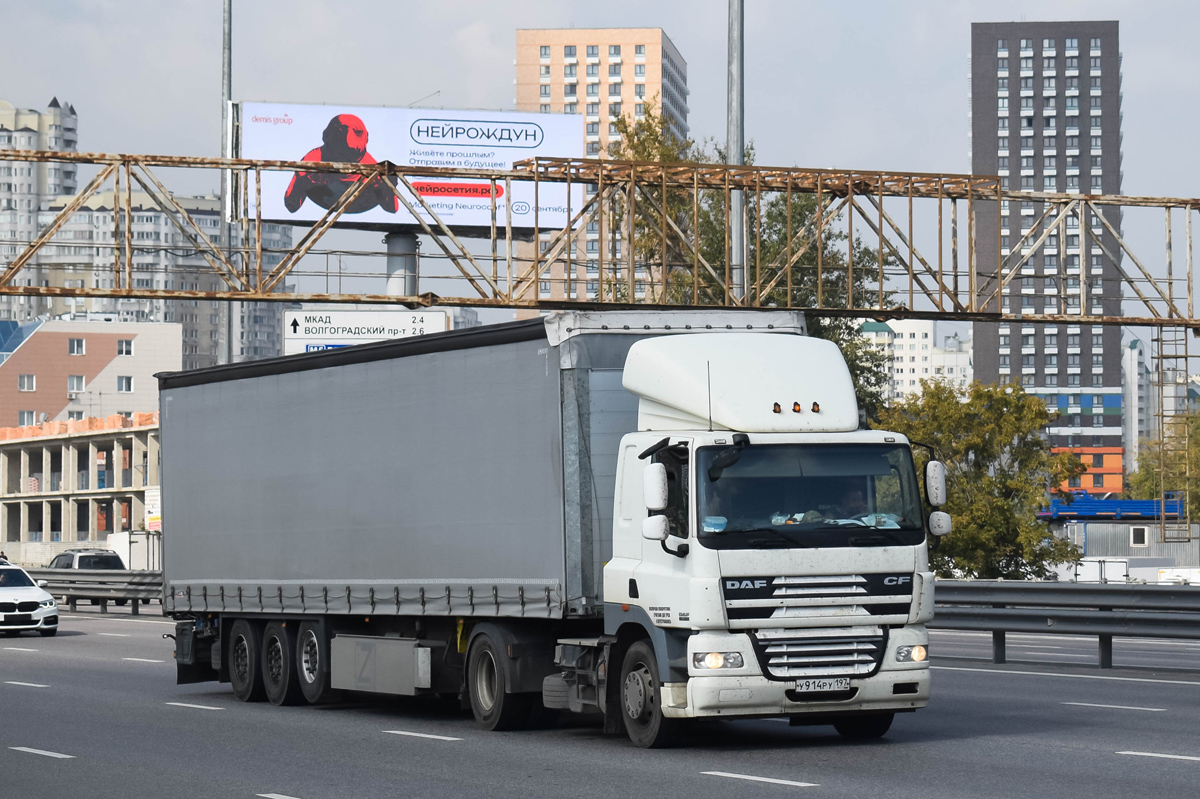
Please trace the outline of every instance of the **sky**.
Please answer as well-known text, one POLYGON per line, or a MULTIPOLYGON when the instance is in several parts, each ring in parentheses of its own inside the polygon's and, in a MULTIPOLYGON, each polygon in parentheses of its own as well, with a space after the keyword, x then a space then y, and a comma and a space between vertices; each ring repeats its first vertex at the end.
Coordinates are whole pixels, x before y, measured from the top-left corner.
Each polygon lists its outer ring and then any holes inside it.
MULTIPOLYGON (((234 0, 233 99, 346 104, 512 109, 515 30, 520 27, 662 26, 687 61, 692 137, 723 140, 725 133, 727 4, 722 0, 561 0, 442 0, 426 3, 373 0, 234 0)), ((1003 20, 989 1, 747 0, 745 4, 746 137, 756 145, 760 165, 936 172, 968 172, 968 64, 970 23, 1003 20)), ((0 4, 0 28, 6 35, 0 54, 0 97, 21 107, 43 108, 53 96, 73 104, 80 116, 81 151, 191 155, 220 154, 221 7, 219 0, 41 0, 0 4)), ((1124 191, 1128 194, 1199 196, 1200 150, 1194 143, 1200 119, 1200 53, 1194 33, 1200 29, 1200 4, 1191 0, 1011 0, 1002 6, 1015 19, 1118 19, 1124 74, 1124 191)))

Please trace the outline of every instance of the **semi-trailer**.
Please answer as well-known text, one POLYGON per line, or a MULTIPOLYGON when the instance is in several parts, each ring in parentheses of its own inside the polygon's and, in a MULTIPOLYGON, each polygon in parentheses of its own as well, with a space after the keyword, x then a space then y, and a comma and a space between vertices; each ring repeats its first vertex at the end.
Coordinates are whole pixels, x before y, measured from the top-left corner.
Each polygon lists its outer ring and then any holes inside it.
POLYGON ((909 440, 897 433, 864 428, 846 362, 835 344, 806 335, 803 314, 784 311, 559 312, 543 318, 160 376, 165 613, 174 618, 178 682, 227 681, 239 700, 320 704, 349 692, 456 697, 486 730, 520 728, 541 708, 602 714, 604 729, 644 747, 668 746, 691 719, 787 717, 800 724, 831 724, 845 737, 885 735, 896 713, 917 710, 929 701, 928 638, 924 624, 934 613, 926 536, 949 532, 949 516, 933 509, 945 500, 944 469, 931 460, 921 489, 909 440))

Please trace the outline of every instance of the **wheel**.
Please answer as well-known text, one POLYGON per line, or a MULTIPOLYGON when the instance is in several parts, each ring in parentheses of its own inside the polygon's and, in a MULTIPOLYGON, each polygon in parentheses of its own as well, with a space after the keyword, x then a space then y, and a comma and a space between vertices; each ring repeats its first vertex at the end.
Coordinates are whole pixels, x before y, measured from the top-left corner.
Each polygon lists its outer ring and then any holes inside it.
POLYGON ((331 687, 330 674, 330 639, 324 635, 322 625, 311 622, 302 622, 298 629, 295 653, 296 668, 300 690, 305 700, 312 704, 320 704, 336 701, 340 693, 331 687))
POLYGON ((294 654, 296 650, 295 623, 273 621, 268 623, 263 634, 261 664, 263 686, 268 700, 275 705, 296 705, 302 698, 294 654))
POLYGON ((620 708, 626 731, 633 743, 642 748, 660 748, 671 746, 678 737, 679 721, 664 717, 661 710, 661 685, 656 658, 649 641, 638 641, 631 646, 624 657, 621 673, 620 708))
POLYGON ((58 631, 57 627, 53 628, 47 628, 39 630, 39 634, 43 637, 52 637, 56 635, 58 631))
POLYGON ((482 633, 475 641, 469 653, 467 682, 472 711, 479 726, 486 730, 509 730, 522 728, 527 724, 533 704, 534 695, 507 693, 505 677, 500 654, 503 650, 488 633, 482 633))
POLYGON ((893 713, 876 714, 848 717, 834 723, 835 730, 844 738, 855 740, 877 739, 883 736, 888 732, 894 717, 893 713))
POLYGON ((261 702, 265 697, 261 670, 259 665, 262 640, 262 635, 257 626, 246 620, 237 620, 230 631, 228 654, 228 667, 231 686, 236 697, 243 702, 261 702))

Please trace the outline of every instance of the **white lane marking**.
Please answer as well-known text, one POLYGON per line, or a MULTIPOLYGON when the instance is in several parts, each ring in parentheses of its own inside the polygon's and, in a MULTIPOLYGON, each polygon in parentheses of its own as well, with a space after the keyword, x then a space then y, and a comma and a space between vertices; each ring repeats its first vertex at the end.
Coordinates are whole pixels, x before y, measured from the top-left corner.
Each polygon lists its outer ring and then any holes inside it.
POLYGON ((125 661, 137 662, 152 663, 164 663, 164 660, 148 659, 144 658, 128 657, 123 657, 122 660, 125 661))
POLYGON ((1200 761, 1200 757, 1194 756, 1177 755, 1160 753, 1129 751, 1119 751, 1115 753, 1121 755, 1125 755, 1146 757, 1192 761, 1200 761))
POLYGON ((461 738, 439 735, 397 730, 383 730, 384 733, 405 736, 447 741, 459 741, 464 740, 461 738))
POLYGON ((700 773, 704 775, 759 782, 797 787, 819 787, 820 784, 785 780, 755 776, 715 771, 706 771, 700 773))
POLYGON ((940 666, 932 665, 931 669, 955 671, 1050 677, 1145 683, 1180 685, 1195 685, 1200 686, 1200 681, 1173 680, 1077 674, 1062 674, 1050 672, 1026 671, 1019 670, 940 666))
POLYGON ((79 620, 103 621, 167 625, 174 626, 175 621, 168 621, 148 619, 131 618, 116 616, 107 616, 103 617, 83 615, 70 615, 60 614, 60 618, 79 620))
POLYGON ((75 756, 44 750, 34 748, 14 746, 9 748, 13 750, 60 759, 74 759, 75 756))
POLYGON ((114 633, 102 632, 97 634, 100 636, 115 637, 130 637, 130 634, 122 634, 114 633))
POLYGON ((216 711, 222 710, 226 709, 222 707, 176 702, 165 702, 166 705, 187 708, 207 710, 216 711))
POLYGON ((273 793, 268 793, 264 794, 259 794, 255 795, 264 799, 298 799, 295 797, 285 795, 273 793))
POLYGON ((13 647, 4 647, 5 650, 13 651, 28 652, 37 652, 38 650, 33 648, 13 647))
POLYGON ((1101 704, 1078 702, 1062 702, 1059 704, 1074 706, 1099 708, 1114 709, 1120 709, 1153 712, 1165 712, 1167 709, 1158 708, 1101 704))
POLYGON ((39 688, 46 688, 50 687, 49 685, 15 681, 5 681, 5 684, 17 686, 39 688))

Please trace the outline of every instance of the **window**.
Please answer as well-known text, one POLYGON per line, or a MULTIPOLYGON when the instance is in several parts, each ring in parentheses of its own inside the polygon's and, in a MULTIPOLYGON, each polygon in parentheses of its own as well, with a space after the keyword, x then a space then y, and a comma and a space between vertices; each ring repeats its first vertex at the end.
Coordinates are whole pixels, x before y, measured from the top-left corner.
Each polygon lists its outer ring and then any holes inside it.
POLYGON ((24 392, 32 392, 36 390, 36 376, 32 374, 22 374, 18 376, 18 390, 24 392))
POLYGON ((587 84, 586 95, 589 97, 599 97, 599 84, 595 83, 587 84))
MULTIPOLYGON (((588 142, 586 151, 588 155, 595 155, 599 153, 599 142, 588 142)), ((589 246, 591 243, 589 241, 589 246)))
POLYGON ((1090 145, 1091 149, 1096 150, 1102 149, 1101 138, 1100 136, 1091 136, 1090 139, 1090 145))
POLYGON ((1076 334, 1071 334, 1067 336, 1067 346, 1069 347, 1078 348, 1080 345, 1080 335, 1076 334))
POLYGON ((1130 547, 1148 547, 1148 536, 1147 532, 1148 528, 1144 526, 1134 526, 1130 528, 1130 547))
POLYGON ((541 104, 539 108, 540 113, 546 114, 551 113, 551 104, 541 104))
POLYGON ((68 345, 69 355, 85 355, 85 339, 81 338, 69 338, 68 345))
POLYGON ((586 73, 588 77, 599 77, 599 64, 587 64, 586 67, 586 73))
POLYGON ((1020 78, 1020 88, 1024 91, 1032 91, 1034 87, 1033 86, 1033 78, 1020 78))
POLYGON ((539 71, 540 76, 548 77, 550 74, 550 65, 541 65, 540 68, 540 73, 539 71))
POLYGON ((621 45, 608 45, 608 55, 611 57, 619 57, 621 54, 621 45))
POLYGON ((1103 334, 1095 333, 1092 337, 1092 345, 1093 349, 1103 349, 1103 334))
POLYGON ((1077 149, 1079 146, 1079 136, 1066 136, 1066 147, 1069 149, 1077 149))
POLYGON ((1009 104, 1008 97, 1002 97, 998 99, 998 110, 1003 112, 1008 110, 1009 104))
POLYGON ((608 132, 609 136, 618 136, 619 132, 617 126, 615 122, 610 122, 609 125, 608 132))
POLYGON ((999 70, 1008 71, 1008 58, 999 58, 997 64, 997 69, 999 70))
POLYGON ((576 46, 572 45, 564 46, 564 58, 576 58, 576 46))
POLYGON ((1021 108, 1031 110, 1033 107, 1033 97, 1021 97, 1021 108))
POLYGON ((1090 98, 1090 107, 1093 109, 1101 109, 1102 105, 1102 98, 1098 96, 1094 96, 1090 98))
POLYGON ((1065 107, 1069 110, 1074 110, 1078 108, 1078 98, 1074 96, 1065 98, 1065 107))
POLYGON ((599 116, 599 103, 587 103, 586 106, 586 114, 590 116, 599 116))
POLYGON ((117 376, 117 393, 133 393, 133 376, 117 376))
POLYGON ((1058 335, 1054 333, 1046 333, 1046 347, 1058 347, 1058 335))
POLYGON ((550 58, 550 46, 540 46, 540 58, 550 58))
POLYGON ((1010 337, 1006 335, 999 336, 999 340, 998 347, 1008 347, 1010 343, 1010 337))
POLYGON ((1043 70, 1048 71, 1052 71, 1056 69, 1056 59, 1053 57, 1047 57, 1043 59, 1043 70))
POLYGON ((609 84, 609 97, 620 97, 622 88, 620 83, 609 84))
POLYGON ((1053 77, 1047 77, 1043 79, 1043 91, 1054 92, 1056 89, 1056 79, 1053 77))
POLYGON ((621 103, 617 102, 608 104, 608 112, 610 116, 617 116, 621 115, 622 111, 621 107, 621 103))
POLYGON ((1102 175, 1091 175, 1091 188, 1094 194, 1102 191, 1102 175))
POLYGON ((1056 46, 1056 41, 1052 38, 1043 38, 1042 49, 1045 50, 1054 50, 1056 46))
POLYGON ((635 97, 641 98, 645 98, 645 92, 646 88, 644 84, 635 84, 634 91, 635 97))
POLYGON ((1020 69, 1023 71, 1032 71, 1033 67, 1033 58, 1020 58, 1020 69))
POLYGON ((997 168, 1001 170, 1006 170, 1009 168, 1009 164, 1008 157, 998 157, 997 168))
POLYGON ((1068 70, 1078 70, 1078 61, 1079 61, 1077 56, 1070 56, 1065 59, 1065 68, 1068 70))
POLYGON ((1090 50, 1097 51, 1101 49, 1101 38, 1090 38, 1090 50))
POLYGON ((82 393, 85 389, 85 379, 83 375, 69 375, 67 390, 71 393, 82 393))
POLYGON ((117 352, 118 356, 133 356, 133 339, 120 339, 117 343, 117 352))
POLYGON ((1008 130, 1008 117, 1000 117, 997 122, 997 126, 999 130, 1008 130))
POLYGON ((67 417, 69 421, 81 421, 84 417, 84 412, 80 410, 73 410, 67 412, 67 417))
POLYGON ((1022 38, 1020 41, 1020 50, 1031 50, 1033 46, 1033 40, 1029 39, 1022 38))
POLYGON ((543 98, 550 98, 550 85, 540 85, 540 96, 543 98))
POLYGON ((1098 57, 1093 57, 1089 59, 1090 66, 1091 71, 1099 71, 1101 68, 1101 59, 1098 57))
POLYGON ((1058 369, 1058 355, 1046 355, 1046 369, 1058 369))
POLYGON ((590 122, 586 124, 586 135, 599 135, 599 122, 590 122))
POLYGON ((1007 51, 1008 47, 1008 43, 1006 39, 997 39, 997 51, 1002 52, 1007 51))
POLYGON ((643 77, 645 74, 645 64, 636 64, 634 68, 635 68, 635 77, 643 77))
POLYGON ((635 56, 645 56, 645 45, 641 44, 635 46, 635 56))
MULTIPOLYGON (((1068 169, 1077 169, 1079 166, 1079 156, 1067 156, 1066 161, 1066 165, 1068 169)), ((1068 220, 1068 227, 1077 226, 1077 219, 1071 216, 1068 220), (1076 225, 1071 225, 1072 221, 1074 221, 1076 225)))
POLYGON ((1003 150, 1007 150, 1009 146, 1009 141, 1007 136, 1003 136, 998 138, 998 149, 1003 150))
POLYGON ((999 355, 999 366, 1003 368, 1009 367, 1010 363, 1010 355, 999 355))
POLYGON ((1064 41, 1064 45, 1065 49, 1070 50, 1074 50, 1078 49, 1078 38, 1066 38, 1064 41))
POLYGON ((31 410, 20 410, 18 413, 18 426, 26 426, 35 424, 35 412, 31 410))
POLYGON ((564 66, 564 78, 576 77, 577 73, 577 64, 569 64, 564 66))
POLYGON ((1055 151, 1057 148, 1057 141, 1056 136, 1050 135, 1043 138, 1043 148, 1046 150, 1055 151))
POLYGON ((645 105, 642 103, 636 103, 635 106, 635 116, 639 117, 643 117, 645 114, 645 105))
POLYGON ((608 73, 610 77, 619 77, 621 74, 621 64, 609 64, 608 73))
POLYGON ((594 45, 586 46, 586 56, 590 58, 593 57, 598 57, 598 46, 594 45))
POLYGON ((1053 112, 1056 108, 1056 98, 1052 96, 1050 97, 1043 97, 1043 110, 1047 112, 1053 112))
POLYGON ((1044 157, 1044 170, 1049 171, 1053 171, 1057 169, 1056 156, 1052 155, 1048 155, 1044 157))
POLYGON ((1092 90, 1100 91, 1102 87, 1101 82, 1101 77, 1095 76, 1090 79, 1090 86, 1092 90))
POLYGON ((564 85, 564 97, 575 97, 577 94, 577 85, 573 83, 564 85))

